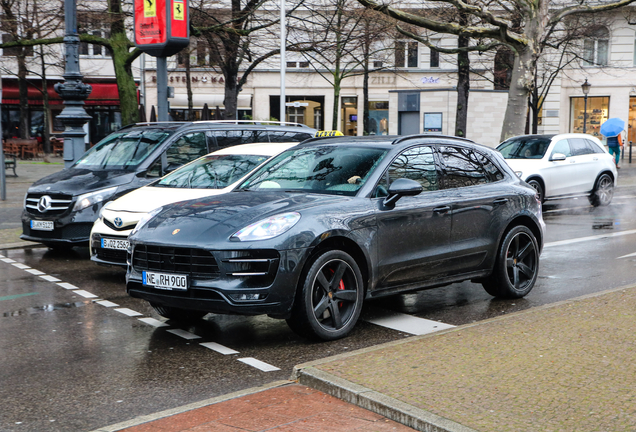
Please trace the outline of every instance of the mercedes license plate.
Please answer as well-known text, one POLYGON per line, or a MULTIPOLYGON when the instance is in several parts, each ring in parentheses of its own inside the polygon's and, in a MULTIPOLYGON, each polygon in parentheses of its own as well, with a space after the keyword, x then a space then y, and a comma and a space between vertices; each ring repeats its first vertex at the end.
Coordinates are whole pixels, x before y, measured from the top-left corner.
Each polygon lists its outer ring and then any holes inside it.
POLYGON ((101 247, 105 249, 127 250, 129 244, 127 240, 116 239, 106 238, 102 238, 101 241, 101 247))
POLYGON ((31 220, 30 223, 30 227, 32 230, 53 231, 54 229, 54 223, 53 221, 31 220))
POLYGON ((159 289, 185 291, 188 289, 187 280, 187 275, 182 275, 172 274, 143 271, 142 275, 143 281, 143 285, 153 287, 159 289))

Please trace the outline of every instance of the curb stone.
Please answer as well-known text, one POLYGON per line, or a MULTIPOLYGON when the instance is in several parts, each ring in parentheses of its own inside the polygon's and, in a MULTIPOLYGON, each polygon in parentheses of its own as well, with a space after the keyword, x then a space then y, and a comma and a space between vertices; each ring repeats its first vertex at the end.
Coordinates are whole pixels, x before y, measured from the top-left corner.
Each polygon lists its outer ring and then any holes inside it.
POLYGON ((312 367, 294 370, 294 375, 298 377, 298 383, 315 389, 378 414, 419 431, 428 432, 477 432, 473 429, 466 427, 453 421, 424 410, 417 408, 393 398, 312 367))
POLYGON ((130 420, 98 428, 90 432, 113 432, 150 422, 214 404, 249 395, 274 388, 283 386, 294 383, 292 381, 284 380, 280 380, 274 382, 242 390, 193 403, 147 415, 139 416, 130 420))

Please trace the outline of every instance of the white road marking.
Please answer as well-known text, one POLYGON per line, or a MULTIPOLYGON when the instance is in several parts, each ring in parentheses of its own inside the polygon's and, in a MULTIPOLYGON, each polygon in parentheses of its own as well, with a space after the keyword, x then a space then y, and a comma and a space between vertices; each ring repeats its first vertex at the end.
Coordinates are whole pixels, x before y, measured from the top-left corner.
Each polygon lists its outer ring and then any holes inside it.
POLYGON ((69 283, 63 282, 61 282, 56 284, 59 286, 60 286, 65 289, 70 290, 76 290, 79 288, 69 283))
POLYGON ((261 361, 254 358, 248 357, 249 358, 245 358, 237 359, 240 361, 246 364, 256 368, 262 371, 267 372, 280 370, 280 369, 276 367, 261 361))
POLYGON ((106 300, 98 300, 100 301, 96 301, 96 303, 108 308, 112 307, 116 307, 119 306, 119 305, 113 302, 106 300))
POLYGON ((169 332, 183 338, 188 340, 201 338, 201 337, 195 334, 186 331, 181 329, 172 329, 170 330, 166 330, 169 332))
POLYGON ((27 272, 37 276, 41 275, 45 275, 45 273, 35 269, 26 269, 27 272))
POLYGON ((30 269, 31 267, 24 264, 19 263, 15 262, 11 264, 20 269, 30 269))
POLYGON ((627 235, 636 234, 636 230, 628 230, 624 231, 593 236, 577 238, 566 240, 547 243, 544 244, 544 248, 573 244, 582 242, 591 241, 607 238, 623 236, 627 235))
POLYGON ((128 308, 117 308, 119 309, 114 309, 114 310, 123 314, 131 317, 138 316, 142 316, 142 314, 128 308))
POLYGON ((238 354, 239 352, 214 342, 207 342, 205 343, 201 343, 199 344, 203 346, 224 355, 234 354, 238 354))
POLYGON ((98 296, 84 290, 75 290, 74 293, 86 298, 97 298, 98 296))
POLYGON ((145 323, 155 327, 169 327, 169 325, 163 322, 153 318, 147 317, 149 318, 138 318, 138 320, 145 323))
POLYGON ((0 260, 6 263, 14 263, 15 261, 15 260, 8 258, 4 258, 0 259, 0 260))
POLYGON ((40 277, 45 280, 51 282, 60 282, 61 280, 52 276, 48 275, 41 275, 40 277))
POLYGON ((403 332, 415 335, 422 335, 455 327, 455 326, 435 321, 429 320, 406 314, 386 310, 376 309, 374 308, 371 313, 364 317, 363 320, 384 327, 403 332))
POLYGON ((630 253, 632 254, 628 254, 617 258, 617 259, 621 259, 625 258, 632 257, 636 256, 636 253, 630 253))

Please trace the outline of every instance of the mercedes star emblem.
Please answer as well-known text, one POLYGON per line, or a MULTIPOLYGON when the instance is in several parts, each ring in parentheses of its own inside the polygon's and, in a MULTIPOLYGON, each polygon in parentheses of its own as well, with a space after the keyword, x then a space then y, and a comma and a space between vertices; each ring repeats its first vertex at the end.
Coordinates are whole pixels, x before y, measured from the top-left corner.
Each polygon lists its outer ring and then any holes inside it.
POLYGON ((40 198, 40 199, 38 203, 38 209, 42 214, 51 208, 51 202, 52 200, 50 196, 46 195, 45 195, 40 198))

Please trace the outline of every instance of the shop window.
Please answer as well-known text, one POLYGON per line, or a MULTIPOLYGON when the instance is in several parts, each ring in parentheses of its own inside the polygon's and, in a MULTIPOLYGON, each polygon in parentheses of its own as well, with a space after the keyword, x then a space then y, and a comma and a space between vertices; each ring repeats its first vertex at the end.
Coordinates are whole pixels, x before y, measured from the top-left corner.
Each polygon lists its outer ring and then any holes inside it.
POLYGON ((371 135, 388 135, 389 101, 369 101, 369 121, 367 134, 371 135))
POLYGON ((414 42, 396 41, 395 46, 395 67, 401 68, 406 67, 413 68, 418 67, 418 43, 414 42))
POLYGON ((583 55, 584 65, 589 66, 604 66, 608 64, 609 52, 609 32, 607 28, 602 26, 599 26, 592 29, 584 40, 583 43, 583 55))
POLYGON ((571 121, 570 132, 579 133, 587 133, 601 139, 605 138, 600 133, 600 125, 609 118, 609 97, 587 97, 587 112, 585 112, 585 101, 584 97, 575 97, 571 99, 571 121))
POLYGON ((304 124, 305 114, 305 108, 303 107, 289 107, 287 110, 287 121, 292 122, 303 124, 304 124))

